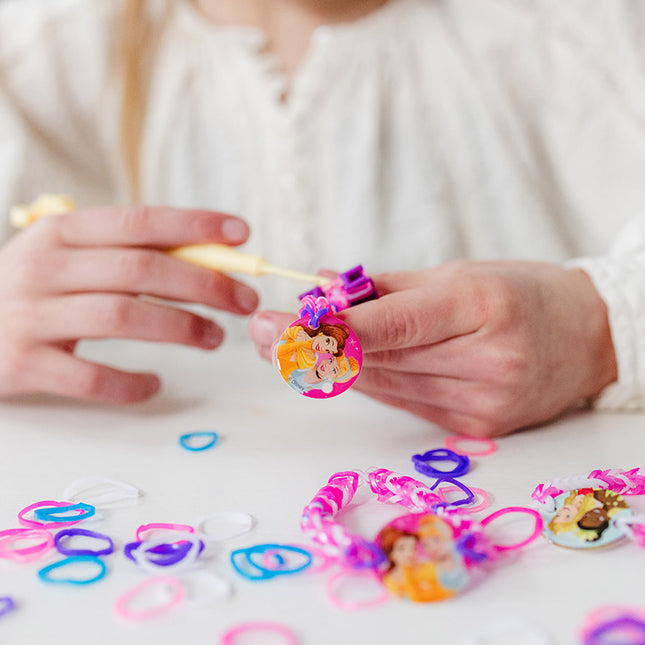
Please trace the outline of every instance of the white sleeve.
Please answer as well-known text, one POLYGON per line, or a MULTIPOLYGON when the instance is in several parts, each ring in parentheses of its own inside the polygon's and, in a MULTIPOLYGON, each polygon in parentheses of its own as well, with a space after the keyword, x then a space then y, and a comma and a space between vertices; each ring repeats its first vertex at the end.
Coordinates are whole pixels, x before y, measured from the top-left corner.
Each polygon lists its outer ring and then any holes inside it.
POLYGON ((645 212, 630 222, 620 235, 606 256, 573 260, 567 265, 579 267, 588 273, 608 308, 610 327, 618 365, 618 381, 604 389, 594 405, 599 409, 612 410, 630 410, 645 409, 645 212))

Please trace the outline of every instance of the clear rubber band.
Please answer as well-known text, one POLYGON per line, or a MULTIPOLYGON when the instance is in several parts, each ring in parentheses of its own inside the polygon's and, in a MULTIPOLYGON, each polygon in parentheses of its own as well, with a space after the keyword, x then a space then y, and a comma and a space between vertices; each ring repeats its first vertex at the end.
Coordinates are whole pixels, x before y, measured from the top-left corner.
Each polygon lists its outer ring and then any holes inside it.
POLYGON ((374 571, 370 569, 366 569, 358 570, 354 569, 350 570, 344 568, 329 576, 327 583, 327 594, 329 599, 336 607, 345 611, 355 611, 369 608, 380 605, 386 602, 390 599, 390 595, 388 591, 381 583, 379 575, 374 571), (337 586, 348 579, 356 579, 358 578, 368 578, 376 582, 381 590, 380 594, 369 600, 355 601, 342 600, 336 593, 337 586))
POLYGON ((75 480, 67 486, 62 495, 62 499, 68 499, 75 502, 82 501, 89 503, 99 508, 112 506, 133 505, 139 503, 144 495, 142 491, 133 485, 112 478, 94 475, 90 475, 75 480))
MULTIPOLYGON (((475 506, 465 505, 461 506, 462 510, 472 513, 478 512, 488 507, 489 503, 489 497, 487 492, 483 489, 472 487, 470 491, 482 500, 475 506)), ((459 487, 452 485, 440 486, 435 489, 435 493, 441 495, 446 503, 450 503, 448 499, 445 496, 446 493, 461 491, 459 487)))
POLYGON ((200 517, 195 523, 197 531, 204 539, 211 541, 227 541, 241 536, 251 531, 255 525, 255 520, 250 514, 240 511, 219 511, 200 517), (238 524, 239 528, 218 533, 217 530, 209 529, 207 525, 218 520, 225 522, 231 519, 233 524, 238 524))

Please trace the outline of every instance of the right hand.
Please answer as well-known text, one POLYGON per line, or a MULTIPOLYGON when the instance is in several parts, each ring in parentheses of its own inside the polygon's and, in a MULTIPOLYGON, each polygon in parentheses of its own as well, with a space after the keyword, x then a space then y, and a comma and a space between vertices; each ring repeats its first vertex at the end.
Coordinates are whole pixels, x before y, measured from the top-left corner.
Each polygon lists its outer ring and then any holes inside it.
POLYGON ((0 251, 0 397, 31 392, 46 392, 89 400, 116 403, 136 403, 156 394, 161 383, 155 374, 127 372, 86 361, 73 354, 80 339, 117 338, 176 343, 212 350, 223 341, 223 329, 208 319, 160 302, 138 297, 144 295, 170 300, 198 303, 239 314, 249 314, 257 307, 258 297, 253 290, 227 276, 169 256, 162 250, 182 245, 211 242, 238 245, 247 240, 249 229, 244 220, 212 211, 135 206, 93 209, 45 217, 14 236, 0 251))

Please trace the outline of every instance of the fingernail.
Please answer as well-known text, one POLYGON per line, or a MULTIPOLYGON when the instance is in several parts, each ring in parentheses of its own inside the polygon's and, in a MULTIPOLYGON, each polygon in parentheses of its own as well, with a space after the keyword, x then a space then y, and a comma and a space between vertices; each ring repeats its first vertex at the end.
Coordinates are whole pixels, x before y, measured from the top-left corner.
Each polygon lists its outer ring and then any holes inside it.
POLYGON ((210 347, 214 348, 218 346, 222 343, 223 339, 223 331, 217 324, 210 322, 205 325, 204 332, 204 340, 206 345, 210 347))
POLYGON ((260 346, 271 345, 281 333, 283 330, 279 329, 273 317, 265 312, 260 312, 253 317, 250 324, 250 330, 253 340, 260 346))
POLYGON ((249 230, 248 226, 242 219, 230 217, 223 220, 221 231, 225 241, 236 243, 244 242, 248 238, 249 230))
POLYGON ((238 307, 244 312, 249 313, 253 311, 257 308, 259 300, 255 291, 249 287, 243 284, 236 284, 235 286, 234 295, 235 301, 238 307))

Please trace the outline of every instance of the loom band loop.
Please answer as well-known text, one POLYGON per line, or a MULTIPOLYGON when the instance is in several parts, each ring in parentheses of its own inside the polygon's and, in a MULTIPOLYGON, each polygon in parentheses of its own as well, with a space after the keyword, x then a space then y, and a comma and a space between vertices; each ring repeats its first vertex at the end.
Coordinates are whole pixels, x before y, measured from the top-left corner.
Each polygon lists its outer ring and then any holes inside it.
POLYGON ((198 570, 190 573, 188 578, 184 581, 186 585, 186 599, 188 603, 194 606, 204 607, 215 601, 219 602, 225 600, 231 596, 233 592, 233 586, 230 581, 210 571, 198 570), (206 584, 208 589, 205 593, 203 590, 195 591, 195 580, 206 580, 206 584))
POLYGON ((483 551, 476 548, 481 544, 474 533, 463 533, 455 542, 455 548, 462 556, 467 566, 480 565, 484 562, 490 559, 490 554, 487 549, 483 551))
POLYGON ((158 577, 149 578, 120 596, 115 603, 114 608, 115 613, 121 618, 128 620, 144 620, 158 616, 181 604, 185 597, 185 589, 180 580, 169 576, 156 576, 158 577), (172 595, 164 602, 153 607, 135 612, 129 608, 130 603, 136 598, 152 588, 162 588, 166 590, 170 590, 172 595))
POLYGON ((81 502, 73 504, 69 504, 64 506, 46 507, 39 507, 34 510, 34 517, 41 522, 52 522, 57 523, 69 521, 69 517, 63 514, 79 511, 78 515, 73 517, 74 521, 77 522, 86 519, 95 515, 95 507, 86 503, 81 502))
POLYGON ((4 616, 17 609, 17 605, 14 599, 8 595, 4 597, 0 597, 0 619, 4 616))
MULTIPOLYGON (((139 541, 126 544, 124 548, 124 555, 137 564, 141 565, 142 561, 147 563, 153 567, 171 567, 185 560, 190 557, 190 562, 194 561, 204 550, 204 542, 191 536, 191 540, 180 540, 176 542, 164 542, 163 540, 149 541, 139 541), (138 555, 139 548, 141 550, 138 555), (139 555, 142 553, 146 555, 139 555)), ((144 563, 143 568, 147 568, 144 563)))
POLYGON ((44 582, 54 584, 65 584, 84 585, 91 584, 100 580, 105 577, 107 570, 105 563, 99 557, 92 555, 73 555, 47 566, 38 571, 39 578, 44 582), (84 578, 54 578, 50 577, 50 572, 73 565, 77 563, 88 563, 98 566, 98 572, 94 577, 84 578))
POLYGON ((451 435, 445 438, 445 447, 448 449, 465 456, 471 457, 476 456, 487 456, 496 452, 497 446, 495 442, 489 439, 477 438, 465 436, 459 436, 451 435), (463 447, 459 448, 460 444, 465 442, 484 444, 486 447, 481 450, 476 451, 470 450, 464 450, 463 447))
POLYGON ((283 638, 283 645, 298 645, 298 641, 294 632, 289 628, 282 624, 270 621, 260 621, 256 622, 246 622, 236 626, 226 631, 222 636, 220 641, 220 645, 238 645, 238 636, 251 632, 260 632, 258 633, 268 632, 283 638))
POLYGON ((639 545, 645 547, 645 515, 636 515, 629 517, 618 517, 610 519, 610 523, 615 526, 618 530, 622 532, 639 545))
POLYGON ((380 605, 390 600, 390 595, 387 589, 381 584, 379 575, 373 569, 353 570, 342 569, 329 576, 327 583, 327 594, 329 599, 337 608, 347 611, 352 611, 365 609, 380 605), (343 600, 336 594, 336 588, 341 582, 358 578, 368 578, 378 582, 379 594, 368 600, 356 601, 343 600))
POLYGON ((97 507, 108 506, 119 506, 125 502, 134 504, 138 503, 143 496, 143 492, 135 486, 112 478, 100 476, 88 476, 78 479, 69 484, 63 493, 62 498, 73 502, 82 501, 78 498, 97 507))
POLYGON ((24 516, 31 511, 44 507, 70 507, 70 502, 61 502, 49 500, 43 500, 27 506, 19 511, 17 518, 19 523, 24 527, 33 528, 52 528, 50 527, 63 528, 72 526, 86 518, 82 517, 78 519, 69 519, 47 522, 28 519, 24 516))
POLYGON ((496 544, 491 541, 493 548, 497 551, 502 552, 519 549, 529 544, 533 541, 542 533, 543 527, 543 520, 541 514, 536 510, 524 507, 506 507, 491 514, 481 520, 480 524, 483 529, 493 521, 504 515, 512 513, 520 513, 529 515, 533 517, 535 521, 535 526, 533 531, 528 537, 513 544, 496 544))
POLYGON ((460 490, 465 493, 465 497, 454 501, 446 502, 450 505, 455 506, 466 505, 471 503, 474 499, 474 494, 470 488, 458 480, 451 477, 448 477, 439 479, 430 487, 431 491, 438 487, 442 482, 448 482, 453 487, 460 490))
POLYGON ((255 525, 255 519, 250 514, 239 511, 219 511, 200 517, 195 523, 196 529, 202 538, 208 541, 227 541, 241 536, 251 531, 255 525), (219 532, 207 529, 207 524, 219 521, 223 526, 219 532), (233 528, 228 528, 227 522, 233 525, 233 528))
POLYGON ((343 550, 341 556, 344 565, 351 569, 357 570, 370 569, 375 570, 388 559, 383 551, 374 543, 367 540, 361 537, 353 537, 350 542, 343 550))
POLYGON ((468 456, 458 454, 453 451, 446 448, 440 448, 428 451, 422 454, 413 455, 412 459, 415 469, 419 472, 427 476, 441 480, 450 477, 459 477, 469 472, 470 468, 470 460, 468 456), (452 462, 456 465, 452 470, 446 471, 432 467, 430 464, 443 461, 452 462))
POLYGON ((641 645, 645 644, 645 621, 633 615, 623 615, 596 626, 583 634, 583 645, 604 645, 610 642, 607 637, 612 635, 621 637, 621 641, 610 641, 617 643, 629 643, 632 645, 641 645), (627 636, 630 640, 622 640, 627 636))
POLYGON ((21 563, 27 563, 37 560, 50 550, 54 545, 54 537, 50 532, 44 529, 21 528, 0 530, 0 558, 6 558, 21 563), (15 548, 11 546, 18 541, 40 540, 37 544, 30 546, 15 548))
POLYGON ((279 575, 289 575, 297 573, 304 570, 311 565, 313 558, 310 552, 304 548, 292 545, 266 544, 260 544, 254 546, 238 549, 233 551, 230 556, 231 564, 238 574, 247 579, 252 581, 267 580, 279 575), (303 556, 304 561, 297 565, 289 567, 285 565, 277 569, 271 569, 263 566, 254 560, 253 556, 258 554, 262 555, 267 551, 291 552, 303 556))
POLYGON ((151 523, 140 525, 137 529, 135 535, 137 541, 144 541, 149 539, 149 537, 144 537, 144 534, 153 531, 169 532, 173 533, 176 532, 194 534, 196 530, 192 526, 183 524, 165 523, 151 523))
MULTIPOLYGON (((471 502, 460 502, 465 507, 462 509, 471 513, 476 513, 488 507, 489 503, 489 497, 487 492, 482 489, 473 487, 469 489, 473 494, 481 499, 480 503, 475 506, 465 506, 471 502)), ((436 492, 441 496, 443 496, 443 500, 455 506, 460 504, 456 502, 449 502, 445 496, 448 493, 454 492, 460 488, 457 486, 450 485, 445 487, 439 487, 436 492)))
POLYGON ((114 550, 114 541, 108 536, 91 530, 76 528, 69 528, 61 530, 57 533, 54 539, 54 547, 63 555, 69 556, 86 555, 98 556, 111 554, 114 550), (63 540, 75 536, 80 536, 107 542, 107 546, 101 549, 79 549, 81 548, 72 549, 63 545, 63 540))
POLYGON ((219 438, 218 433, 213 431, 195 431, 182 434, 179 438, 179 445, 186 450, 193 452, 199 452, 207 450, 215 446, 219 438), (195 440, 201 440, 204 442, 195 444, 195 440))

